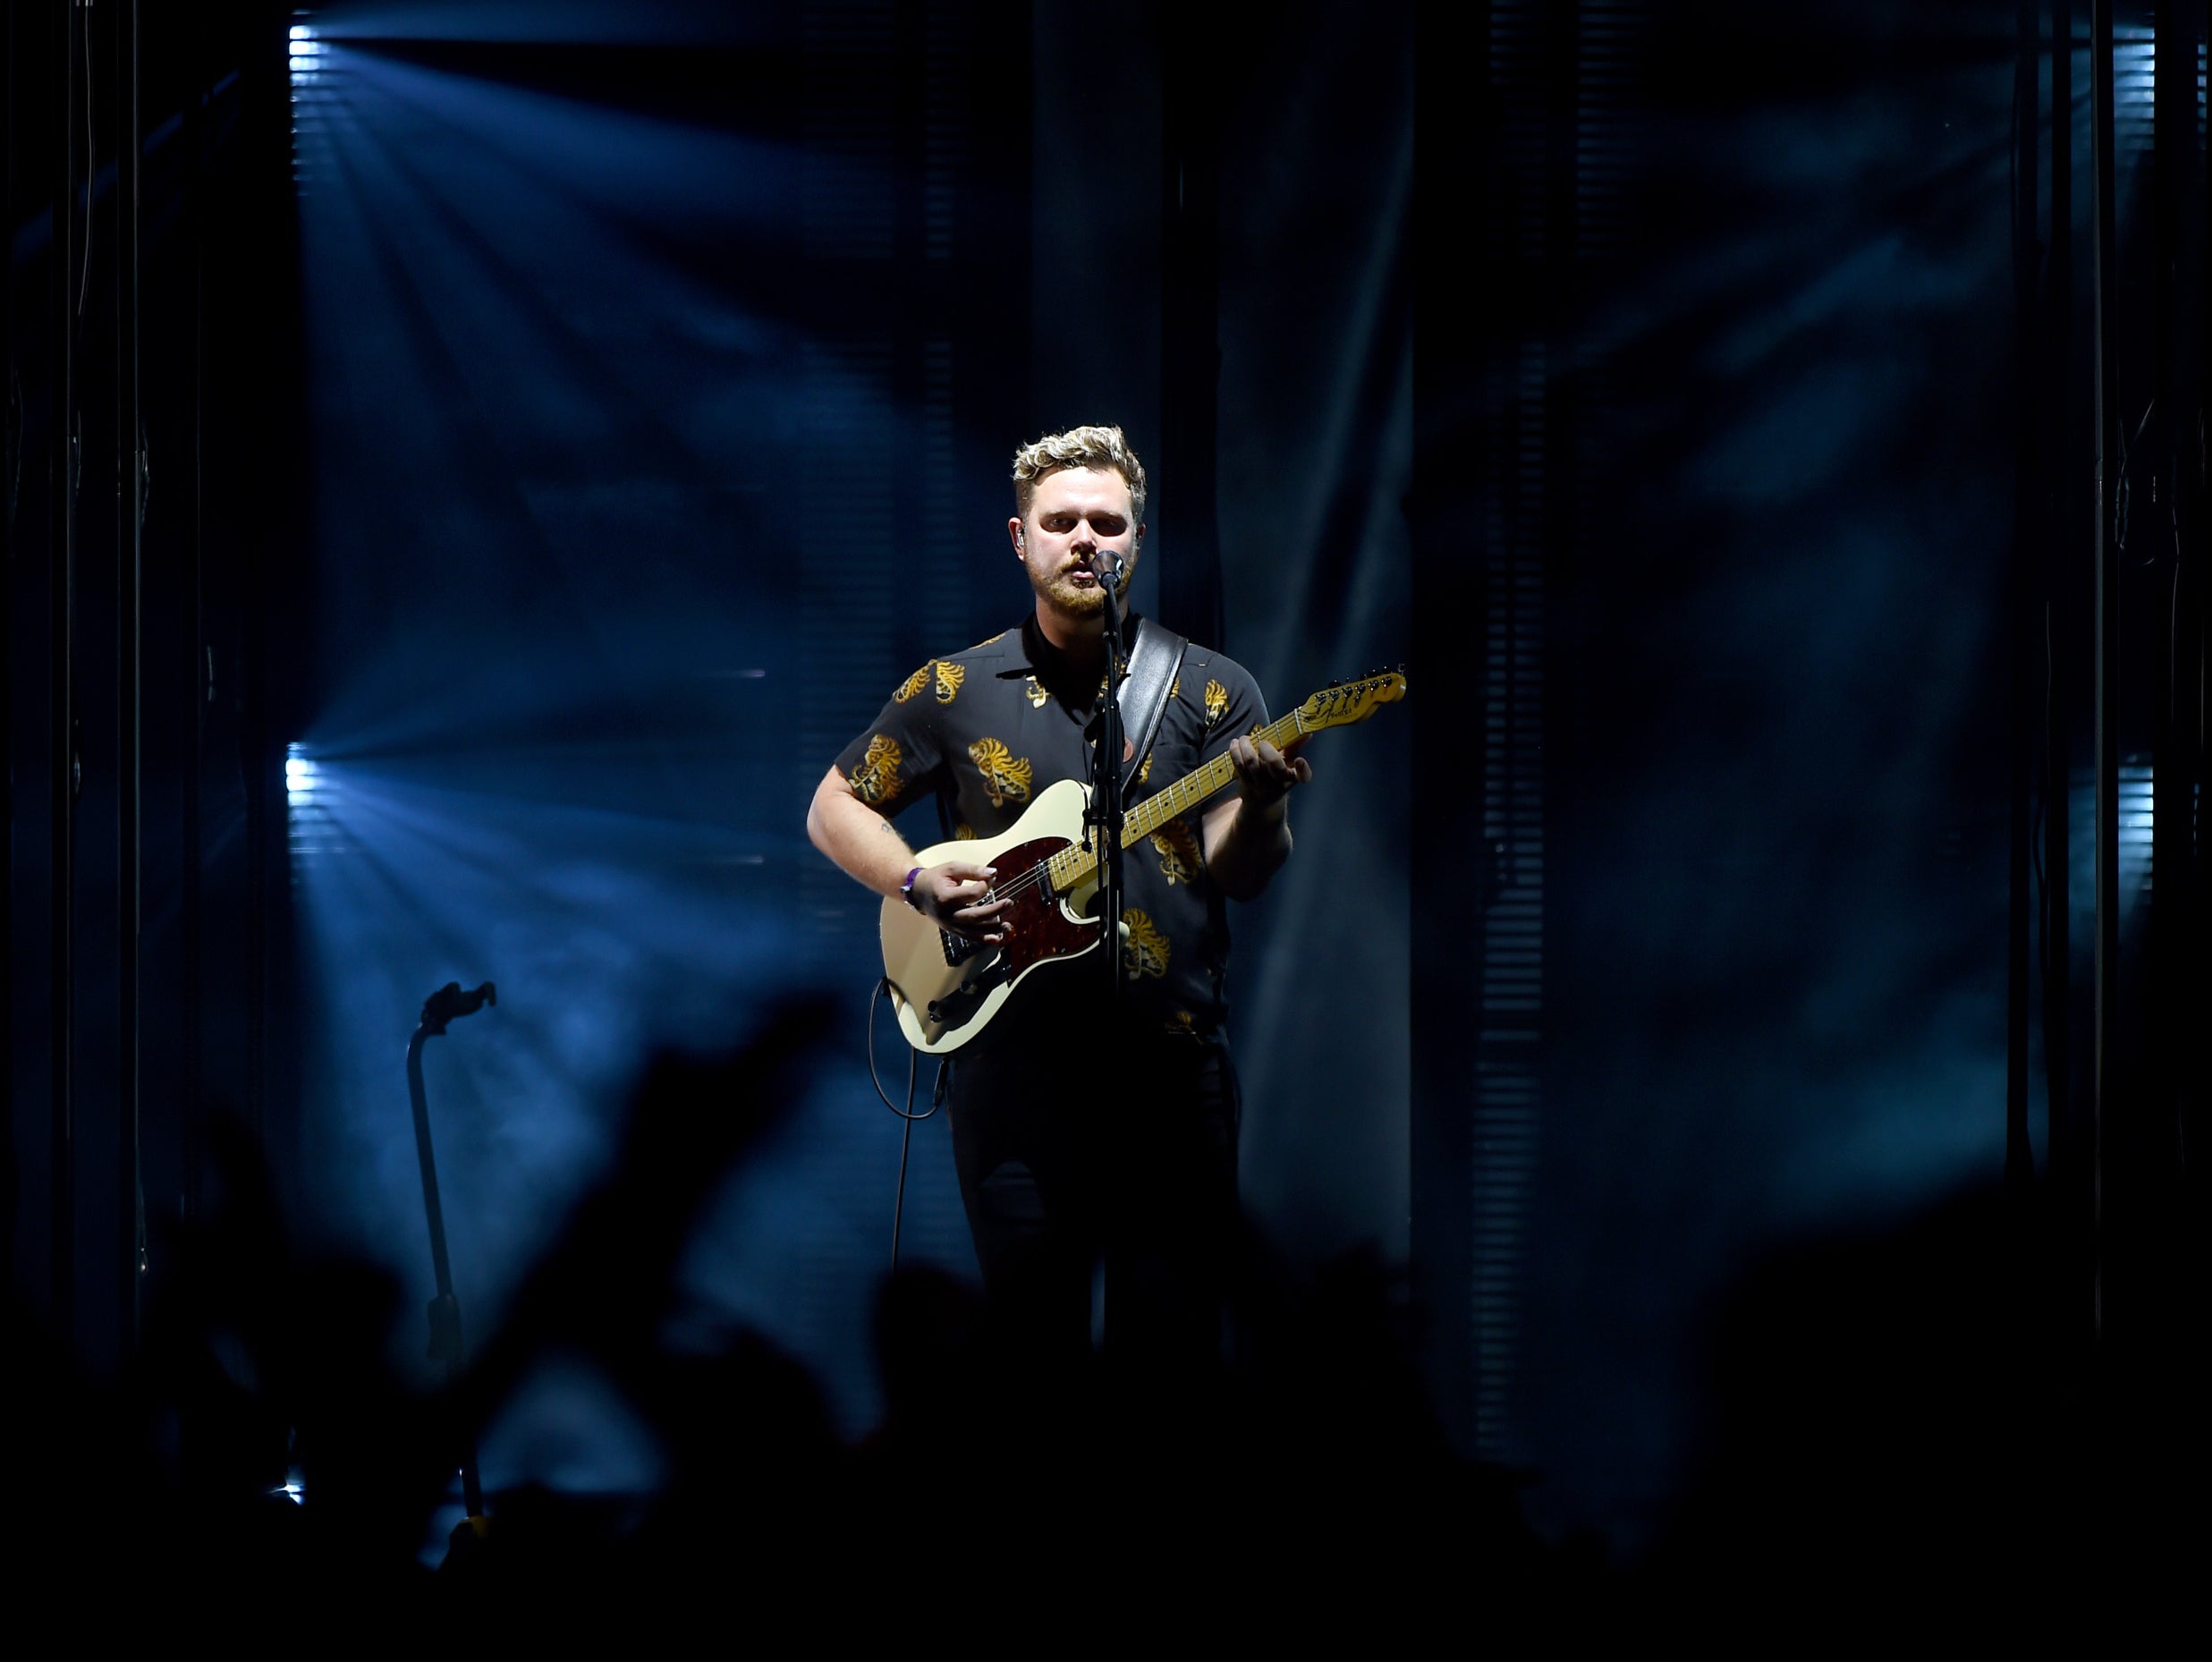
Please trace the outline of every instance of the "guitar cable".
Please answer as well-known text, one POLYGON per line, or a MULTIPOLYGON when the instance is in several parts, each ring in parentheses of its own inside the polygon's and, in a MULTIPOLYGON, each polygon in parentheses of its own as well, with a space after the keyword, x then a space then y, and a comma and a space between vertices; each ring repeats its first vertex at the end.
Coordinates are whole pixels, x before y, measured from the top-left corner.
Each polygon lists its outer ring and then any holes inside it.
POLYGON ((919 1114, 912 1111, 920 1052, 910 1047, 905 1107, 894 1104, 884 1089, 877 1072, 873 1039, 877 1005, 892 997, 892 986, 887 977, 879 978, 870 996, 866 1023, 866 1051, 871 1082, 883 1104, 903 1121, 901 1155, 894 1200, 890 1264, 892 1273, 897 1269, 904 1191, 913 1124, 932 1117, 944 1104, 949 1059, 940 1061, 930 1107, 919 1114))

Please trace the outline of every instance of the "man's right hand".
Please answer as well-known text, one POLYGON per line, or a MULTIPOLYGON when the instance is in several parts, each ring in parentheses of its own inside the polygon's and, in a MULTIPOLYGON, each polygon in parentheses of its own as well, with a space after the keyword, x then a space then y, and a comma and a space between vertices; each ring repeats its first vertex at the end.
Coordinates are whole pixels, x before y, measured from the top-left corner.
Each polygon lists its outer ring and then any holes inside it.
POLYGON ((1001 945, 1012 933, 1010 916, 1013 901, 993 897, 991 885, 996 870, 970 861, 954 861, 923 869, 914 876, 911 890, 919 910, 943 929, 984 944, 1001 945))

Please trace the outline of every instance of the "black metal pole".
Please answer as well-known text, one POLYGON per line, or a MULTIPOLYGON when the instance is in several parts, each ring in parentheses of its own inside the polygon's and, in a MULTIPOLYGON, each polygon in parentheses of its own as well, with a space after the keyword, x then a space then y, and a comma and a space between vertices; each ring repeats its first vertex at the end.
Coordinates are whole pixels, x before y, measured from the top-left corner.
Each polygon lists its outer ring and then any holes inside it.
POLYGON ((2154 293, 2159 442, 2152 457, 2157 468, 2141 558, 2173 567, 2163 598, 2166 605, 2154 738, 2150 930, 2152 1000, 2147 1083, 2131 1141, 2149 1185, 2144 1195, 2157 1208, 2156 1256, 2165 1257, 2174 1198, 2185 1157, 2184 1106, 2194 1051, 2191 918, 2195 907, 2194 817, 2181 807, 2196 801, 2199 778, 2185 691, 2197 683, 2196 632, 2183 626, 2198 594, 2200 479, 2182 458, 2197 430, 2200 399, 2189 368, 2200 347, 2201 292, 2185 275, 2199 258, 2191 235, 2191 212, 2202 179, 2194 137, 2198 29, 2205 14, 2200 0, 2157 0, 2155 25, 2155 153, 2157 185, 2154 293))
MULTIPOLYGON (((15 265, 11 246, 0 262, 0 1111, 7 1128, 0 1156, 0 1228, 7 1232, 0 1245, 0 1272, 13 1283, 15 1213, 20 1201, 21 1164, 14 1117, 13 887, 14 876, 13 785, 16 760, 13 744, 13 590, 16 547, 15 536, 22 423, 18 394, 15 265)), ((0 5, 0 227, 12 240, 15 223, 15 7, 0 5)))
POLYGON ((190 422, 189 525, 182 543, 185 568, 182 579, 183 674, 174 686, 185 696, 185 717, 179 822, 181 852, 179 1014, 182 1037, 178 1093, 182 1109, 182 1206, 194 1217, 199 1206, 204 1117, 202 1102, 202 895, 201 792, 208 708, 215 692, 204 630, 203 587, 205 346, 208 89, 213 81, 203 30, 184 30, 194 67, 184 107, 183 132, 188 148, 182 182, 185 220, 190 239, 191 351, 190 422))
POLYGON ((116 372, 118 387, 117 556, 117 721, 119 1219, 123 1235, 118 1293, 119 1356, 134 1356, 139 1337, 141 1277, 148 1265, 141 1141, 140 958, 142 896, 141 540, 145 470, 140 375, 140 238, 139 4, 124 0, 116 9, 115 119, 117 168, 116 372))
MULTIPOLYGON (((427 1017, 411 1036, 405 1058, 433 1260, 436 1294, 429 1306, 431 1358, 445 1364, 449 1378, 460 1375, 465 1353, 458 1301, 453 1289, 420 1058, 425 1039, 444 1032, 444 1026, 431 1027, 427 1017)), ((484 1515, 480 1481, 472 1443, 463 1448, 459 1462, 466 1514, 473 1519, 484 1515)))
POLYGON ((436 1345, 436 1337, 445 1332, 458 1333, 457 1302, 454 1295, 421 1066, 421 1051, 428 1038, 444 1034, 444 1024, 433 1026, 427 1017, 411 1036, 406 1054, 406 1066, 437 1299, 432 1309, 433 1359, 453 1361, 456 1353, 436 1345))
MULTIPOLYGON (((272 477, 257 482, 272 496, 272 508, 237 545, 235 587, 240 595, 237 663, 231 672, 237 691, 236 740, 244 783, 248 904, 246 954, 246 1088, 250 1120, 262 1148, 268 1149, 272 1134, 269 1075, 275 911, 274 852, 285 847, 283 738, 273 732, 270 613, 284 573, 274 504, 284 500, 284 491, 272 477)), ((253 212, 289 220, 294 208, 289 157, 290 90, 288 38, 250 26, 241 30, 244 62, 239 83, 240 124, 257 158, 234 162, 253 212)), ((248 397, 244 436, 266 472, 274 473, 292 455, 291 433, 277 398, 293 386, 286 349, 272 339, 267 362, 284 366, 281 377, 263 369, 248 397)), ((296 324, 277 262, 263 262, 250 276, 251 298, 267 314, 272 327, 288 330, 296 324)), ((237 303, 225 303, 225 345, 233 343, 239 325, 237 303)))
MULTIPOLYGON (((2188 288, 2198 327, 2190 425, 2186 430, 2188 464, 2183 470, 2194 518, 2183 527, 2184 605, 2174 623, 2177 639, 2189 641, 2191 674, 2175 690, 2176 724, 2182 734, 2189 774, 2178 787, 2194 807, 2212 780, 2208 752, 2208 700, 2212 683, 2212 571, 2208 571, 2203 538, 2212 521, 2212 478, 2207 477, 2208 445, 2212 443, 2212 312, 2204 286, 2212 280, 2212 158, 2199 154, 2197 242, 2199 263, 2188 288)), ((2186 850, 2191 882, 2185 908, 2175 908, 2185 968, 2176 998, 2187 1026, 2177 1022, 2177 1032, 2190 1035, 2188 1053, 2182 1057, 2177 1132, 2184 1226, 2192 1241, 2206 1242, 2202 1162, 2194 1157, 2212 1126, 2206 1111, 2212 1104, 2212 1058, 2195 1039, 2195 1018, 2212 985, 2212 880, 2198 806, 2186 850)), ((2199 5, 2196 14, 2212 32, 2212 9, 2199 5)), ((2191 75, 2189 94, 2193 119, 2194 76, 2191 75)))
POLYGON ((59 35, 54 57, 60 83, 51 267, 53 407, 50 452, 49 614, 50 876, 49 882, 51 1297, 54 1331, 65 1344, 74 1330, 73 984, 74 808, 77 786, 77 745, 74 729, 73 674, 76 499, 81 459, 74 380, 79 228, 76 203, 81 110, 77 8, 70 0, 59 0, 51 9, 59 35))
MULTIPOLYGON (((450 1022, 496 1001, 495 986, 488 981, 471 992, 464 992, 457 983, 449 983, 427 1000, 406 1051, 406 1071, 432 1256, 436 1293, 428 1308, 431 1359, 444 1363, 449 1380, 457 1378, 464 1367, 465 1352, 460 1310, 453 1282, 421 1066, 422 1049, 428 1038, 444 1035, 450 1022)), ((471 1519, 485 1515, 473 1443, 464 1443, 459 1457, 466 1513, 471 1519)))
POLYGON ((2079 521, 2076 479, 2079 433, 2070 419, 2072 304, 2072 23, 2075 0, 2052 0, 2050 226, 2046 309, 2049 330, 2045 363, 2049 398, 2050 513, 2055 532, 2047 538, 2043 635, 2047 675, 2045 697, 2043 976, 2047 1158, 2061 1216, 2070 1211, 2076 1154, 2072 1124, 2071 887, 2072 726, 2073 713, 2074 538, 2079 521))
POLYGON ((2029 1129, 2029 1036, 2030 1014, 2030 803, 2036 733, 2035 660, 2040 657, 2036 626, 2039 590, 2035 531, 2041 522, 2036 498, 2038 476, 2037 277, 2039 26, 2038 0, 2021 0, 2017 13, 2014 152, 2015 407, 2015 498, 2013 558, 2012 747, 2008 889, 2006 1183, 2015 1197, 2030 1191, 2035 1173, 2029 1129))
POLYGON ((2096 947, 2094 977, 2095 1082, 2088 1128, 2091 1336, 2101 1340, 2104 1317, 2104 1135, 2115 1107, 2120 1060, 2115 1025, 2119 963, 2118 835, 2120 564, 2115 521, 2115 473, 2121 454, 2116 435, 2116 216, 2114 145, 2114 47, 2111 0, 2091 0, 2095 397, 2097 444, 2095 765, 2096 768, 2095 890, 2096 947))

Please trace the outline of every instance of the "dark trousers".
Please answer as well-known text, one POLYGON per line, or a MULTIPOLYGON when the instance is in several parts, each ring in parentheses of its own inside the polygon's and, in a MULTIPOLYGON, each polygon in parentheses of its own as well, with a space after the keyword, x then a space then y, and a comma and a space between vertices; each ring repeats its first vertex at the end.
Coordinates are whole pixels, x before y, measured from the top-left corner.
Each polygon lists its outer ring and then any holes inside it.
POLYGON ((1210 1383, 1220 1368, 1225 1301, 1236 1230, 1236 1156, 1241 1098, 1225 1043, 1140 1029, 1109 1050, 1063 1010, 1039 1015, 1009 1005, 987 1032, 953 1056, 947 1098, 958 1175, 994 1325, 1024 1388, 1085 1377, 1091 1359, 1093 1268, 1105 1263, 1105 1363, 1116 1394, 1170 1403, 1210 1383))

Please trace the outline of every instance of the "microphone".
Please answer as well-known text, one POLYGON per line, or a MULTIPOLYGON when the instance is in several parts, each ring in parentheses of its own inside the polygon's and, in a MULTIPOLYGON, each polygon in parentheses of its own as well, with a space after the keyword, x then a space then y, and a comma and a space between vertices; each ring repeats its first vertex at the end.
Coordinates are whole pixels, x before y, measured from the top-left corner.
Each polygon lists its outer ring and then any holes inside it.
POLYGON ((1109 547, 1101 547, 1095 551, 1090 563, 1091 570, 1100 581, 1112 587, 1118 594, 1124 581, 1125 565, 1119 552, 1109 547))

